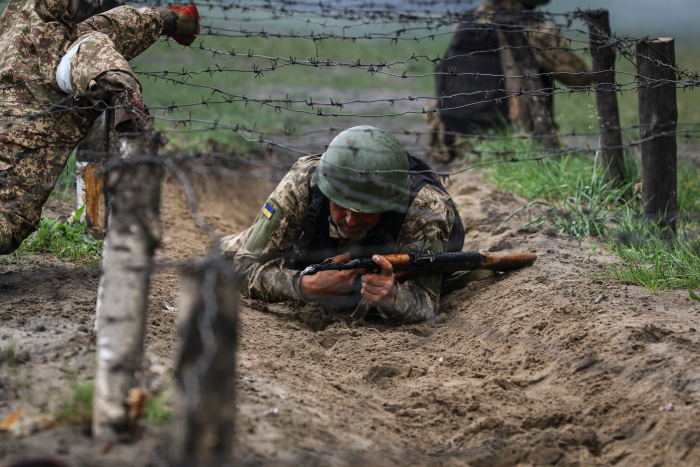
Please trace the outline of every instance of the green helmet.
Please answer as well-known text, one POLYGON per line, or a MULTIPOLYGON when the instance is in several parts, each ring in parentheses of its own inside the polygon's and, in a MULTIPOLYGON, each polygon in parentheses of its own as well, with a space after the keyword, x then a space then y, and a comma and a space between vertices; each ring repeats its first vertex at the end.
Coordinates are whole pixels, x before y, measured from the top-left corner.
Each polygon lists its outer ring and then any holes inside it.
POLYGON ((346 129, 334 138, 321 158, 311 182, 312 187, 317 186, 326 197, 338 205, 352 211, 371 214, 394 210, 407 210, 410 184, 408 158, 401 144, 393 135, 377 127, 365 125, 346 129))

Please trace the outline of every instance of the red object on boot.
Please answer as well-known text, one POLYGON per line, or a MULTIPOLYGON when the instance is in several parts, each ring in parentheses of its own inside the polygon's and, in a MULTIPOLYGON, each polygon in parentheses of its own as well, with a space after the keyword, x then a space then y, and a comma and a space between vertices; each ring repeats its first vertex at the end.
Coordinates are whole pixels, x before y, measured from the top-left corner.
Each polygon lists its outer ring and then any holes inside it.
POLYGON ((197 34, 201 33, 199 24, 200 20, 200 16, 197 7, 193 4, 186 6, 168 6, 167 8, 176 13, 178 17, 177 26, 177 33, 170 35, 178 44, 188 46, 192 44, 197 34))

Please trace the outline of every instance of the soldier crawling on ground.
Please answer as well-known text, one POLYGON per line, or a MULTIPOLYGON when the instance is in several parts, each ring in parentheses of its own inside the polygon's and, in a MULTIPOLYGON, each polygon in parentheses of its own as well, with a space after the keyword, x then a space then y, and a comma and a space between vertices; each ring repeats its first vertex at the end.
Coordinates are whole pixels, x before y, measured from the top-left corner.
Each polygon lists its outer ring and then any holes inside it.
MULTIPOLYGON (((510 115, 514 110, 515 99, 506 99, 505 86, 501 77, 504 73, 502 54, 509 54, 508 50, 498 50, 504 45, 499 42, 498 31, 490 26, 495 12, 494 0, 482 0, 481 5, 473 11, 476 20, 456 24, 453 38, 443 60, 437 70, 436 85, 436 97, 463 94, 453 98, 432 101, 426 105, 426 110, 439 110, 425 115, 429 130, 433 132, 428 141, 427 153, 440 161, 447 162, 455 158, 461 149, 468 149, 471 145, 468 139, 460 138, 451 133, 473 134, 495 129, 506 129, 510 124, 510 115)), ((567 86, 587 86, 592 83, 591 66, 577 53, 566 49, 565 41, 554 27, 542 22, 535 22, 530 33, 526 35, 529 44, 541 51, 534 56, 546 89, 552 89, 554 78, 567 86)), ((547 4, 550 0, 503 0, 503 4, 509 10, 532 10, 537 6, 547 4)), ((553 98, 549 96, 549 106, 553 109, 553 98)), ((533 128, 522 128, 531 132, 533 128)))
POLYGON ((290 300, 319 303, 341 308, 358 308, 363 316, 367 311, 377 312, 383 321, 396 325, 429 319, 436 313, 440 297, 442 274, 421 275, 401 283, 395 280, 391 264, 379 254, 461 251, 464 240, 464 231, 456 206, 437 177, 425 162, 408 154, 397 139, 388 132, 372 126, 359 126, 344 131, 334 138, 322 156, 301 157, 272 193, 252 226, 240 234, 224 238, 220 246, 243 277, 239 287, 244 296, 270 302, 290 300), (360 257, 371 257, 381 268, 381 274, 364 274, 360 271, 326 271, 310 276, 300 276, 299 269, 331 257, 337 263, 360 257))
POLYGON ((37 228, 43 206, 54 187, 71 152, 86 135, 103 109, 106 95, 117 96, 116 127, 118 131, 132 129, 136 121, 148 119, 148 112, 142 102, 141 86, 127 60, 141 54, 163 34, 171 36, 182 45, 190 45, 199 31, 199 15, 195 5, 136 9, 128 6, 118 6, 114 0, 10 0, 0 19, 0 87, 3 91, 0 107, 0 254, 10 254, 37 228))

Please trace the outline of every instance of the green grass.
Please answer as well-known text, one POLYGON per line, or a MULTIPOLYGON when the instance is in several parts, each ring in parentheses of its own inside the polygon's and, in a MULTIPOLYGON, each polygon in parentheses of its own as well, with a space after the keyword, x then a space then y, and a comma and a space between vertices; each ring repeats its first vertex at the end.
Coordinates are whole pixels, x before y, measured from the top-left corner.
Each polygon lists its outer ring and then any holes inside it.
MULTIPOLYGON (((631 154, 627 152, 624 166, 625 176, 630 182, 621 186, 604 181, 602 166, 598 158, 572 155, 532 162, 505 163, 488 166, 484 169, 486 179, 500 188, 511 190, 529 200, 528 204, 515 212, 513 216, 521 212, 527 214, 527 224, 555 230, 575 238, 581 243, 586 238, 599 237, 617 257, 615 261, 606 265, 596 279, 616 279, 646 287, 654 294, 671 289, 700 289, 700 222, 684 219, 678 223, 677 235, 669 237, 653 224, 645 223, 641 220, 642 202, 633 194, 633 184, 641 179, 640 162, 631 154)), ((682 212, 700 212, 700 172, 688 163, 678 166, 678 209, 682 212)), ((492 140, 475 147, 475 151, 493 151, 506 152, 515 150, 537 149, 535 143, 524 140, 492 140)), ((495 160, 494 156, 484 155, 486 161, 495 160)), ((540 152, 533 152, 530 157, 536 157, 540 152)))
POLYGON ((69 402, 55 414, 56 423, 67 425, 90 425, 92 418, 94 382, 90 381, 78 386, 74 376, 69 375, 69 385, 71 386, 72 392, 69 402))
POLYGON ((15 341, 10 341, 3 351, 2 354, 2 358, 12 372, 22 363, 17 357, 17 347, 15 341))
POLYGON ((606 264, 602 273, 595 277, 620 280, 647 287, 653 295, 668 289, 687 289, 700 288, 700 238, 698 234, 698 225, 683 223, 679 225, 677 235, 665 240, 657 227, 640 222, 636 216, 627 215, 613 231, 614 235, 610 243, 611 251, 619 258, 615 262, 606 264))
MULTIPOLYGON (((625 194, 630 191, 630 184, 617 187, 614 181, 605 182, 602 168, 597 157, 587 171, 577 170, 575 166, 585 166, 588 161, 567 155, 559 160, 538 162, 537 175, 524 178, 528 183, 527 191, 538 198, 530 202, 523 208, 512 214, 514 215, 523 210, 527 213, 528 224, 542 228, 546 224, 552 228, 577 239, 580 243, 585 237, 601 237, 605 235, 610 224, 615 221, 616 210, 627 205, 625 194), (533 178, 541 183, 539 191, 531 185, 533 178)), ((517 163, 522 166, 534 163, 517 163)), ((519 173, 527 169, 520 168, 519 173)))
POLYGON ((76 213, 72 223, 45 218, 41 218, 39 229, 28 237, 14 253, 0 257, 0 264, 22 264, 28 255, 46 253, 51 253, 60 260, 83 263, 93 268, 98 264, 102 249, 102 241, 96 240, 87 234, 87 224, 79 220, 84 208, 80 208, 76 213))
MULTIPOLYGON (((55 417, 57 423, 67 425, 89 425, 92 419, 94 384, 93 380, 79 385, 76 380, 74 373, 69 371, 67 377, 72 392, 69 400, 61 409, 56 412, 55 417)), ((143 413, 143 418, 153 423, 162 425, 168 422, 171 416, 171 412, 169 408, 170 399, 165 392, 159 392, 146 403, 143 413)))
POLYGON ((153 423, 162 425, 167 423, 170 419, 172 414, 170 407, 171 403, 169 395, 166 391, 161 391, 153 396, 146 404, 144 408, 143 417, 153 423))

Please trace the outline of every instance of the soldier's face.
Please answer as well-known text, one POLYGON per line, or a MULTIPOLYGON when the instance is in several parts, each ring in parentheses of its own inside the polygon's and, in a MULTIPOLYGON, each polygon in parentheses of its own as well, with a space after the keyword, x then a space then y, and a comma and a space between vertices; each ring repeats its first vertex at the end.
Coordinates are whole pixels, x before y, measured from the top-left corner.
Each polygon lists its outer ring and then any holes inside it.
POLYGON ((370 230, 377 224, 381 216, 381 213, 375 214, 368 214, 353 212, 342 207, 331 201, 330 203, 332 219, 337 227, 340 234, 344 238, 356 240, 365 237, 370 230))

